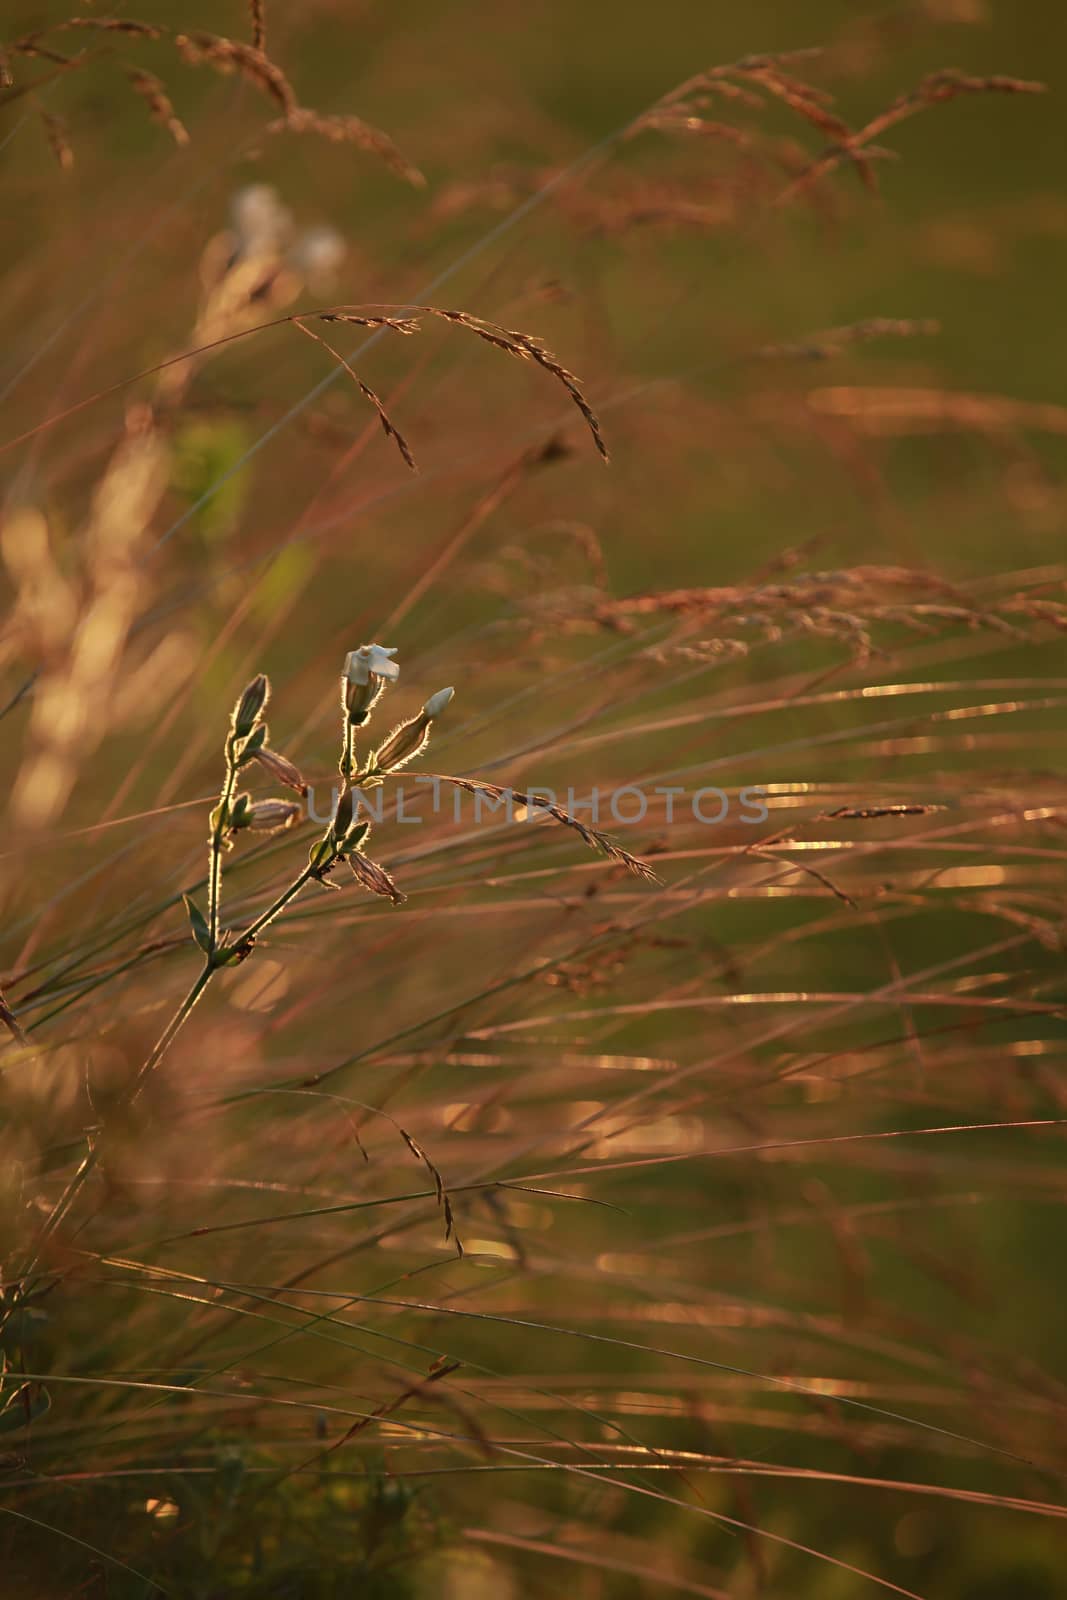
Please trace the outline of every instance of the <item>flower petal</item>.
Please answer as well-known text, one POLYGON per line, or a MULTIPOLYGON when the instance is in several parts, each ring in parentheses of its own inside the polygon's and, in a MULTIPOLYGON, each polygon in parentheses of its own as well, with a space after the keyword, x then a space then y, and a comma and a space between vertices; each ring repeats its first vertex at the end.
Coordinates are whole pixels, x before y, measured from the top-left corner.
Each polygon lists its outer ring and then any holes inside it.
POLYGON ((399 677, 399 664, 389 659, 398 653, 397 647, 383 647, 374 643, 349 652, 345 660, 344 677, 350 684, 367 685, 372 674, 394 683, 399 677))

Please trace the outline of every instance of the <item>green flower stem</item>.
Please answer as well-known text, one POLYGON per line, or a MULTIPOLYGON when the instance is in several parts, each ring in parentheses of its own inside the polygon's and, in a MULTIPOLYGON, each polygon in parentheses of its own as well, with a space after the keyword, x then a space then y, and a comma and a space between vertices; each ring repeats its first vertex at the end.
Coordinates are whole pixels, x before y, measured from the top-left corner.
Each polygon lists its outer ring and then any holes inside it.
POLYGON ((340 764, 340 771, 342 778, 347 782, 351 781, 356 765, 355 750, 356 726, 346 715, 344 725, 342 754, 340 764))
POLYGON ((156 1069, 206 989, 218 965, 209 957, 188 992, 171 1018, 159 1039, 140 1068, 130 1091, 129 1103, 136 1101, 148 1079, 156 1069))
POLYGON ((208 885, 208 909, 209 953, 213 956, 218 947, 222 856, 230 809, 238 775, 238 767, 234 755, 234 738, 232 734, 226 741, 226 777, 221 791, 210 840, 209 880, 208 885))
POLYGON ((236 939, 234 948, 239 948, 247 943, 256 939, 261 931, 277 918, 284 909, 310 881, 323 871, 323 866, 313 867, 309 864, 260 916, 255 919, 236 939))

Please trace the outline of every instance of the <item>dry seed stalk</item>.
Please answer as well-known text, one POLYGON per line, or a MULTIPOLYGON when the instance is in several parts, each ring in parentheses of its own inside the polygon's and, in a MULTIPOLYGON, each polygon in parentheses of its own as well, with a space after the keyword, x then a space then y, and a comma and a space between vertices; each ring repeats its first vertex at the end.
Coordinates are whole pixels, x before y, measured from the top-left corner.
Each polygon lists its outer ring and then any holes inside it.
POLYGON ((386 328, 403 335, 412 335, 421 331, 418 319, 386 316, 362 315, 338 311, 316 313, 318 320, 326 322, 336 322, 373 329, 386 328))
POLYGON ((859 910, 856 900, 845 891, 840 888, 825 874, 810 864, 793 858, 773 854, 762 844, 749 846, 748 853, 779 866, 784 863, 790 868, 810 877, 827 889, 837 899, 846 904, 853 910, 859 910))
POLYGON ((67 126, 63 118, 39 105, 38 112, 51 150, 60 167, 65 171, 70 170, 74 163, 74 154, 68 137, 67 126))
MULTIPOLYGON (((850 128, 832 109, 834 96, 783 70, 784 64, 822 54, 818 49, 775 54, 746 56, 735 62, 714 67, 692 77, 667 94, 630 126, 628 137, 648 128, 689 133, 715 132, 722 137, 738 136, 728 125, 708 122, 704 110, 718 98, 753 111, 764 110, 767 96, 777 100, 827 137, 841 144, 853 137, 850 128)), ((862 170, 863 180, 873 187, 873 181, 865 166, 862 170)), ((746 135, 739 136, 746 144, 752 143, 746 135)))
POLYGON ((847 419, 849 425, 864 432, 891 435, 939 431, 953 428, 981 430, 999 436, 1007 431, 1031 429, 1061 436, 1067 435, 1067 408, 1050 402, 1031 402, 1004 396, 917 387, 835 386, 811 390, 806 398, 807 407, 818 414, 847 419))
POLYGON ((425 176, 404 157, 392 139, 385 133, 354 114, 348 113, 323 114, 311 109, 294 105, 285 116, 268 124, 267 133, 313 133, 333 143, 354 144, 357 148, 381 157, 390 168, 406 181, 417 187, 424 187, 425 176))
POLYGON ((454 1213, 450 1198, 441 1172, 419 1142, 398 1122, 395 1126, 411 1152, 428 1172, 434 1184, 437 1202, 446 1224, 445 1238, 454 1240, 457 1253, 461 1258, 464 1253, 462 1244, 455 1230, 454 1213))
MULTIPOLYGON (((39 44, 36 36, 26 36, 25 38, 9 43, 7 48, 10 53, 48 61, 58 65, 62 69, 71 69, 82 64, 85 58, 81 56, 70 58, 39 44)), ((31 89, 37 87, 40 82, 48 82, 55 74, 48 74, 45 78, 30 85, 31 89)))
MULTIPOLYGON (((409 469, 417 470, 415 461, 407 441, 390 418, 382 401, 375 391, 369 387, 348 362, 330 343, 312 330, 298 317, 294 316, 291 321, 301 332, 327 350, 354 381, 364 396, 376 408, 383 431, 394 440, 401 455, 409 469)), ((395 326, 390 322, 385 322, 389 327, 395 326)), ((407 329, 397 329, 404 332, 411 331, 407 329)))
POLYGON ((755 353, 759 358, 822 360, 839 354, 845 346, 885 338, 906 338, 937 335, 941 330, 941 325, 935 318, 907 319, 875 317, 865 319, 856 323, 820 331, 801 341, 762 346, 755 353))
POLYGON ((183 123, 176 115, 171 101, 161 80, 153 74, 139 68, 131 68, 127 74, 135 92, 144 100, 153 119, 170 133, 176 144, 183 146, 189 143, 189 134, 183 123))
POLYGON ((317 1466, 337 1450, 349 1443, 367 1428, 393 1415, 411 1400, 421 1398, 430 1387, 460 1369, 462 1363, 438 1356, 431 1366, 426 1378, 408 1386, 392 1399, 381 1403, 354 1423, 336 1440, 325 1448, 283 1472, 275 1482, 282 1482, 296 1474, 317 1466))
POLYGON ((174 41, 177 49, 189 65, 205 64, 224 74, 238 72, 273 98, 287 115, 297 108, 297 97, 284 72, 260 50, 246 43, 207 33, 177 34, 174 41))
POLYGON ((931 803, 899 803, 879 806, 855 807, 841 807, 811 818, 814 823, 824 820, 872 820, 886 818, 921 816, 947 811, 947 806, 931 803))
POLYGON ((535 337, 516 330, 511 330, 468 313, 428 305, 411 308, 470 330, 485 342, 517 358, 532 361, 554 376, 563 386, 586 422, 598 451, 605 462, 609 461, 609 453, 596 416, 583 393, 577 378, 565 368, 535 337))
POLYGON ((862 160, 865 149, 871 142, 904 120, 933 105, 946 102, 966 95, 996 93, 1033 95, 1046 92, 1047 87, 1044 83, 999 75, 975 77, 953 69, 946 69, 926 76, 914 90, 902 94, 883 112, 876 116, 837 147, 828 151, 811 164, 777 197, 776 204, 781 205, 795 198, 845 159, 862 160))
POLYGON ((630 125, 628 137, 649 128, 700 134, 716 126, 706 121, 706 109, 718 99, 755 111, 763 110, 767 97, 776 99, 829 139, 831 148, 804 164, 773 203, 782 205, 808 190, 842 162, 852 162, 866 188, 874 192, 877 186, 872 160, 894 154, 873 143, 881 135, 924 108, 966 95, 991 93, 1032 94, 1046 90, 1042 83, 1001 75, 976 77, 951 68, 932 73, 858 130, 852 130, 832 109, 834 97, 783 70, 788 62, 821 54, 811 50, 784 54, 749 56, 695 75, 664 96, 630 125))
MULTIPOLYGON (((420 186, 425 181, 418 169, 408 162, 388 135, 353 114, 324 115, 299 105, 298 97, 284 70, 265 53, 265 7, 262 0, 250 0, 253 41, 249 43, 202 31, 174 33, 165 26, 127 18, 72 17, 20 37, 6 45, 0 55, 0 90, 9 89, 6 99, 33 89, 35 84, 15 88, 8 65, 9 56, 37 57, 67 70, 86 65, 91 58, 87 52, 71 59, 40 42, 50 34, 71 29, 87 29, 139 41, 168 41, 189 66, 207 66, 223 74, 237 72, 276 102, 283 116, 268 126, 268 131, 311 132, 337 143, 349 143, 382 158, 391 169, 409 182, 420 186)), ((184 142, 176 130, 182 126, 172 111, 159 118, 179 142, 184 142)), ((160 86, 156 92, 166 99, 160 86)))
POLYGON ((352 312, 342 306, 304 315, 323 321, 351 322, 357 325, 372 327, 381 326, 406 334, 419 331, 418 315, 428 315, 466 329, 491 346, 519 359, 533 361, 560 382, 585 420, 600 456, 607 462, 609 455, 597 417, 585 396, 577 379, 533 336, 517 330, 511 330, 467 312, 421 304, 403 308, 405 312, 415 314, 398 317, 386 316, 375 318, 352 312))
MULTIPOLYGON (((343 322, 374 329, 385 328, 405 336, 419 331, 418 316, 374 315, 339 306, 278 317, 249 327, 240 327, 224 333, 71 405, 32 428, 0 444, 0 453, 21 443, 99 400, 133 383, 193 361, 226 344, 274 328, 295 323, 303 334, 322 344, 348 373, 375 407, 387 433, 396 440, 406 462, 413 467, 414 461, 406 442, 386 414, 380 398, 366 386, 342 355, 304 325, 308 319, 327 322, 343 322)), ((589 427, 598 451, 605 463, 609 457, 598 420, 575 377, 561 366, 532 335, 505 330, 467 313, 426 305, 404 308, 417 314, 432 315, 474 332, 478 337, 509 354, 536 362, 562 384, 589 427)), ((175 384, 182 388, 186 380, 178 379, 175 384)), ((247 296, 241 306, 247 310, 247 296)))
POLYGON ((471 794, 484 793, 497 802, 510 800, 531 811, 541 810, 561 824, 578 832, 586 844, 625 866, 634 875, 653 883, 660 883, 659 876, 646 862, 627 851, 608 835, 587 825, 564 809, 535 794, 531 795, 484 781, 441 774, 419 774, 451 785, 471 794))
POLYGON ((158 26, 132 19, 81 17, 73 17, 56 25, 48 31, 60 31, 70 28, 84 28, 107 32, 118 32, 128 36, 158 40, 164 37, 165 30, 158 26))

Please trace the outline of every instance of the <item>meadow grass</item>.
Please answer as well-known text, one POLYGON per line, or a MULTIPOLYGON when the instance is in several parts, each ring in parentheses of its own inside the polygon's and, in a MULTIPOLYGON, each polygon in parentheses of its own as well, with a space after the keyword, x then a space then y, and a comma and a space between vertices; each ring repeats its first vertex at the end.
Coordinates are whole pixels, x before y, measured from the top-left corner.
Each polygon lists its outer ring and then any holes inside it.
POLYGON ((654 20, 547 5, 554 41, 504 7, 391 15, 330 4, 209 8, 162 0, 141 20, 29 8, 5 27, 0 143, 11 208, 26 219, 5 267, 0 405, 6 624, 0 643, 7 810, 0 987, 3 1227, 0 1555, 11 1596, 541 1596, 842 1597, 883 1592, 950 1600, 1053 1600, 1063 1565, 1063 855, 1066 608, 1060 468, 1067 413, 1040 380, 1061 336, 1048 324, 1030 356, 988 330, 1032 292, 1034 322, 1067 212, 1042 175, 1041 138, 1058 125, 1041 51, 970 4, 815 8, 826 43, 798 52, 784 8, 761 8, 759 54, 687 0, 654 20))

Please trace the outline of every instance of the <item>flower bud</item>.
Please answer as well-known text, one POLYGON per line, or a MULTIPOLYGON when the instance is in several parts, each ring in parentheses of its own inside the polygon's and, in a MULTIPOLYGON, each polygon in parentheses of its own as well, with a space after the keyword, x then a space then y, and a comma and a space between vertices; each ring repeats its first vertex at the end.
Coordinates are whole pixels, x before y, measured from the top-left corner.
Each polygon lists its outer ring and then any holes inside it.
POLYGON ((423 714, 428 718, 432 719, 441 713, 454 697, 454 688, 448 687, 440 690, 428 699, 423 708, 423 714))
POLYGON ((238 736, 246 736, 252 732, 268 700, 270 692, 269 679, 263 674, 259 674, 246 688, 235 706, 232 719, 233 731, 238 736))
POLYGON ((395 728, 388 738, 372 758, 373 765, 380 771, 391 771, 404 764, 424 749, 428 742, 431 722, 447 706, 454 696, 454 688, 448 687, 437 692, 429 698, 417 716, 395 728))
POLYGON ((292 762, 272 749, 264 747, 256 749, 252 752, 252 757, 279 781, 302 795, 307 793, 308 785, 303 776, 292 762))
POLYGON ((431 719, 424 709, 414 718, 397 726, 372 758, 374 767, 382 772, 392 770, 410 760, 424 748, 428 741, 431 719))
POLYGON ((273 797, 252 802, 248 809, 247 820, 243 825, 253 830, 262 831, 274 831, 290 827, 301 815, 302 807, 298 802, 273 797))
POLYGON ((390 658, 397 653, 396 647, 383 647, 372 643, 347 654, 342 677, 342 702, 349 721, 358 724, 366 720, 370 710, 381 693, 385 682, 395 682, 399 676, 399 665, 390 658))
POLYGON ((331 836, 338 841, 343 840, 349 829, 355 812, 356 794, 350 787, 346 787, 339 796, 331 826, 331 836))

